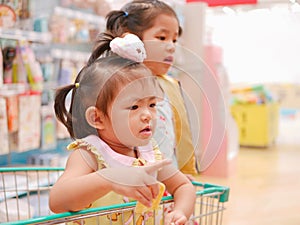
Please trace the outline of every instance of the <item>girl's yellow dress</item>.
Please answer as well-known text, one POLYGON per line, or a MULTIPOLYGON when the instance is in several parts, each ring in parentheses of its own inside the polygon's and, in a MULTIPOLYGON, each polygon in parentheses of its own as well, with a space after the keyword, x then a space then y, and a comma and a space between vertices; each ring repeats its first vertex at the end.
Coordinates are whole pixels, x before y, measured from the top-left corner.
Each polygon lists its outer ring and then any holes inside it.
MULTIPOLYGON (((195 154, 195 150, 192 141, 192 136, 188 116, 185 105, 179 81, 167 75, 161 75, 157 77, 160 84, 162 88, 166 94, 172 109, 173 117, 173 124, 175 135, 175 153, 179 170, 186 174, 193 174, 193 175, 197 174, 196 165, 195 154)), ((160 147, 160 148, 164 154, 164 150, 160 147)))
MULTIPOLYGON (((150 162, 154 162, 162 159, 162 155, 154 141, 151 141, 148 146, 138 147, 139 158, 135 158, 122 155, 114 151, 104 142, 99 137, 92 135, 88 136, 88 137, 74 141, 68 147, 69 150, 75 150, 88 151, 92 152, 97 159, 98 165, 98 170, 111 167, 132 166, 143 166, 150 162)), ((99 216, 69 223, 74 225, 77 224, 94 225, 98 224, 102 225, 133 225, 134 220, 132 211, 121 213, 114 213, 110 215, 99 216)), ((124 203, 132 201, 126 197, 109 191, 109 193, 92 203, 89 207, 98 207, 124 203)), ((147 225, 162 224, 162 206, 160 209, 155 211, 155 216, 153 215, 153 211, 147 212, 142 215, 135 215, 135 224, 139 225, 142 224, 147 225)), ((87 183, 82 185, 88 185, 87 183)))

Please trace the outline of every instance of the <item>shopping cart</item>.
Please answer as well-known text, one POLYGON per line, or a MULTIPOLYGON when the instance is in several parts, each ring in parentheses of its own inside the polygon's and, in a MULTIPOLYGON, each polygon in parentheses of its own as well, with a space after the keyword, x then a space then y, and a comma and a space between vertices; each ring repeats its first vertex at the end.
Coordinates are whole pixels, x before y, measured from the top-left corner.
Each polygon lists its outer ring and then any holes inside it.
MULTIPOLYGON (((131 202, 103 207, 86 209, 78 212, 69 212, 57 214, 52 214, 48 206, 48 194, 51 187, 62 173, 64 168, 25 167, 11 168, 10 167, 0 168, 0 223, 4 225, 7 224, 13 225, 30 224, 62 224, 74 221, 78 224, 83 224, 82 220, 88 218, 96 218, 96 220, 102 216, 110 218, 117 214, 122 216, 125 213, 132 212, 133 218, 133 224, 136 224, 136 218, 134 212, 136 202, 131 202)), ((223 211, 225 210, 225 204, 228 200, 229 194, 229 188, 212 184, 205 184, 198 182, 192 182, 196 188, 196 193, 197 197, 194 214, 190 219, 189 224, 198 225, 207 225, 211 224, 218 225, 222 224, 223 211)), ((162 207, 168 206, 173 200, 172 196, 167 196, 162 199, 161 203, 162 207)), ((96 224, 102 224, 97 222, 96 224)))

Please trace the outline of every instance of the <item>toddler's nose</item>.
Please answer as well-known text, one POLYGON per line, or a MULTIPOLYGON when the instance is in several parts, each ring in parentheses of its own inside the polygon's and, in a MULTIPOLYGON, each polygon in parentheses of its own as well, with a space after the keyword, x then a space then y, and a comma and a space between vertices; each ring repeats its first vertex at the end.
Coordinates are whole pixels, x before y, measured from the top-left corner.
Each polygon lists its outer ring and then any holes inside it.
POLYGON ((173 53, 175 52, 175 43, 173 42, 169 42, 166 47, 168 52, 173 53))
POLYGON ((152 115, 149 110, 145 109, 142 114, 142 116, 141 116, 143 121, 149 122, 152 118, 152 115))

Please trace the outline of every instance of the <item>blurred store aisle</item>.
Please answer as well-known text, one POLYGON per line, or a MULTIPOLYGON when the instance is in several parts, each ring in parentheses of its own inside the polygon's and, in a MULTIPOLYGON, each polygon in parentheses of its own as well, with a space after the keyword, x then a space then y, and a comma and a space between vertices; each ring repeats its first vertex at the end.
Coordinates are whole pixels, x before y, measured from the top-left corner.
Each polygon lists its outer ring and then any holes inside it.
POLYGON ((253 148, 241 148, 239 152, 237 166, 237 171, 228 178, 221 178, 205 176, 200 176, 196 179, 203 182, 210 182, 230 187, 230 196, 224 216, 224 220, 223 224, 228 225, 264 225, 268 224, 277 225, 300 225, 300 161, 300 115, 296 117, 281 117, 280 121, 279 136, 277 142, 274 146, 265 149, 253 148))

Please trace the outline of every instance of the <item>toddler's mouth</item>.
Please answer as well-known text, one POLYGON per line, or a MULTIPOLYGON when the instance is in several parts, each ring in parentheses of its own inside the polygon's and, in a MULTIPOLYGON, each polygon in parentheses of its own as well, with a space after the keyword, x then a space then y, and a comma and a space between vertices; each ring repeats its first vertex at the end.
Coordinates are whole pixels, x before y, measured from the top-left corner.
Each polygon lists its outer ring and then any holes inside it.
POLYGON ((169 56, 165 58, 164 61, 165 62, 171 64, 173 63, 174 59, 172 56, 169 56))
POLYGON ((140 131, 141 133, 144 132, 151 132, 151 127, 149 126, 140 131))

